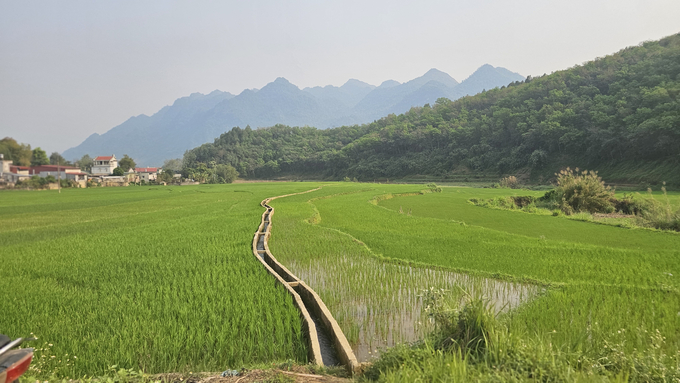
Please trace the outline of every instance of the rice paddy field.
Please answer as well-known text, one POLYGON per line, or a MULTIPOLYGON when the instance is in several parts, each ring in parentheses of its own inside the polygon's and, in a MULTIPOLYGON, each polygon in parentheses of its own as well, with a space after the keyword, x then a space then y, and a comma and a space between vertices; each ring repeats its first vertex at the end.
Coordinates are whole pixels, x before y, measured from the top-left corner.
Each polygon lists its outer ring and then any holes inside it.
MULTIPOLYGON (((675 233, 616 227, 555 217, 483 208, 468 203, 467 199, 533 193, 525 191, 447 187, 440 193, 418 194, 423 185, 339 185, 326 186, 318 192, 273 201, 276 212, 270 246, 275 256, 316 289, 340 322, 350 341, 387 345, 409 339, 422 320, 416 298, 418 289, 433 287, 455 290, 456 286, 488 295, 499 305, 512 308, 501 315, 513 333, 546 338, 546 343, 562 352, 599 353, 615 341, 627 351, 657 348, 678 359, 680 346, 680 235, 675 233), (486 281, 496 281, 493 286, 482 289, 474 286, 489 285, 486 281), (374 323, 384 328, 373 330, 374 323)), ((670 194, 671 201, 678 202, 677 194, 670 194)))
MULTIPOLYGON (((472 188, 444 187, 442 193, 422 193, 424 185, 397 185, 295 182, 169 187, 137 187, 33 192, 4 190, 0 195, 0 301, 11 302, 0 317, 0 332, 18 336, 34 332, 40 339, 35 364, 45 376, 78 377, 104 374, 113 365, 153 372, 215 371, 278 361, 308 362, 301 321, 290 297, 251 255, 252 238, 264 211, 259 204, 264 198, 304 191, 323 186, 319 191, 273 200, 272 234, 268 244, 274 256, 318 292, 341 326, 360 360, 372 361, 382 348, 422 339, 432 328, 423 308, 423 289, 445 290, 457 300, 466 294, 486 296, 511 333, 545 342, 546 353, 597 353, 615 343, 627 351, 654 349, 680 359, 680 234, 618 227, 548 216, 485 208, 470 204, 467 199, 533 194, 541 192, 472 188)), ((673 203, 680 203, 680 194, 669 194, 673 203)))
POLYGON ((217 371, 260 363, 291 360, 305 364, 307 354, 299 314, 290 297, 253 257, 250 247, 261 218, 260 201, 269 196, 309 190, 311 184, 291 183, 270 184, 64 189, 60 195, 53 191, 0 191, 0 300, 3 306, 0 318, 0 332, 16 337, 34 333, 40 340, 30 345, 38 349, 33 365, 43 376, 76 377, 106 374, 111 366, 154 373, 161 372, 217 371))

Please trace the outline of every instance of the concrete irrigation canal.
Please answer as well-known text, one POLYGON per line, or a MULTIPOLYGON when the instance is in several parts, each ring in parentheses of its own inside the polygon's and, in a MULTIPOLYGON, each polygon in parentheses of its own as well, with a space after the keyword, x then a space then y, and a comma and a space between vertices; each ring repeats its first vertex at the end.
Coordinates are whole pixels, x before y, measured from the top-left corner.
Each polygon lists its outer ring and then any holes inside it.
MULTIPOLYGON (((290 196, 285 195, 266 199, 260 203, 267 210, 263 213, 261 223, 253 239, 253 252, 256 257, 273 276, 284 286, 294 299, 294 303, 301 313, 303 318, 303 330, 307 335, 310 360, 319 365, 343 365, 352 373, 358 370, 359 364, 344 334, 331 313, 315 291, 291 272, 274 258, 269 249, 267 241, 271 232, 272 218, 275 209, 268 204, 272 199, 290 196)), ((312 192, 319 189, 314 189, 302 193, 312 192)))

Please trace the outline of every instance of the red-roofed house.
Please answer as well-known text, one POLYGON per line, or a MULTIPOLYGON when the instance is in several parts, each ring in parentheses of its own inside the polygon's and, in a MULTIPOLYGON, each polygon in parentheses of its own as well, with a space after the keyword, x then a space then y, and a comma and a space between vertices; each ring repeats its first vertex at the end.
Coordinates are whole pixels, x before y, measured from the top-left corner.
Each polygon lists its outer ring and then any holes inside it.
POLYGON ((117 159, 116 159, 114 154, 110 156, 100 156, 96 157, 93 161, 93 165, 91 170, 91 174, 97 176, 105 175, 109 175, 113 173, 113 171, 118 165, 117 159))
POLYGON ((148 168, 135 168, 135 172, 139 175, 140 180, 146 182, 155 181, 159 172, 162 169, 156 168, 150 168, 146 167, 148 168))

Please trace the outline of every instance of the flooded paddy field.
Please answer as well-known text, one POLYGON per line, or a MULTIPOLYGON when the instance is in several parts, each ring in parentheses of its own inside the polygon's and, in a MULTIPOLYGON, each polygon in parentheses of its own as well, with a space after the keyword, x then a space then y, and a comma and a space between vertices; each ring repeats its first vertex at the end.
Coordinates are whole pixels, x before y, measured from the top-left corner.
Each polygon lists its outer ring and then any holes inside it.
POLYGON ((429 289, 443 289, 462 300, 465 294, 485 297, 497 312, 510 310, 532 298, 542 289, 534 285, 515 283, 468 275, 448 271, 388 263, 366 256, 354 257, 347 255, 304 261, 291 260, 288 264, 290 270, 316 290, 341 326, 359 362, 369 361, 378 356, 380 349, 402 343, 411 343, 421 339, 434 327, 423 307, 423 291, 429 289))

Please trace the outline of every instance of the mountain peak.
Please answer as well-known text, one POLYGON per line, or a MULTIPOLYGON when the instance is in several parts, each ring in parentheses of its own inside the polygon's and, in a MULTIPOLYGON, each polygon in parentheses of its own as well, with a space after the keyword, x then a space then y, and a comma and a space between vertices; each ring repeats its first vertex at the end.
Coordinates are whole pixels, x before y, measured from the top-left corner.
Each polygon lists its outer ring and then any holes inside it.
POLYGON ((359 80, 355 79, 349 79, 346 83, 341 86, 340 88, 375 88, 375 86, 359 80))
POLYGON ((377 88, 389 88, 400 85, 402 84, 397 81, 393 80, 387 80, 380 84, 381 85, 377 88))
MULTIPOLYGON (((503 81, 508 80, 507 83, 515 81, 520 81, 524 80, 524 76, 501 67, 495 67, 489 64, 484 64, 472 73, 465 81, 477 81, 484 77, 494 77, 499 79, 503 81)), ((484 88, 487 89, 493 89, 491 88, 484 88)))
POLYGON ((291 83, 286 79, 282 77, 278 77, 276 80, 264 86, 260 91, 265 91, 265 92, 274 90, 279 91, 299 91, 299 88, 295 85, 291 83))
POLYGON ((430 81, 436 81, 441 83, 451 88, 457 86, 459 83, 452 77, 446 73, 439 70, 435 68, 431 68, 433 69, 428 70, 424 75, 416 79, 411 80, 421 85, 426 83, 430 81))
POLYGON ((288 80, 283 77, 277 77, 273 83, 280 84, 291 84, 288 80))

